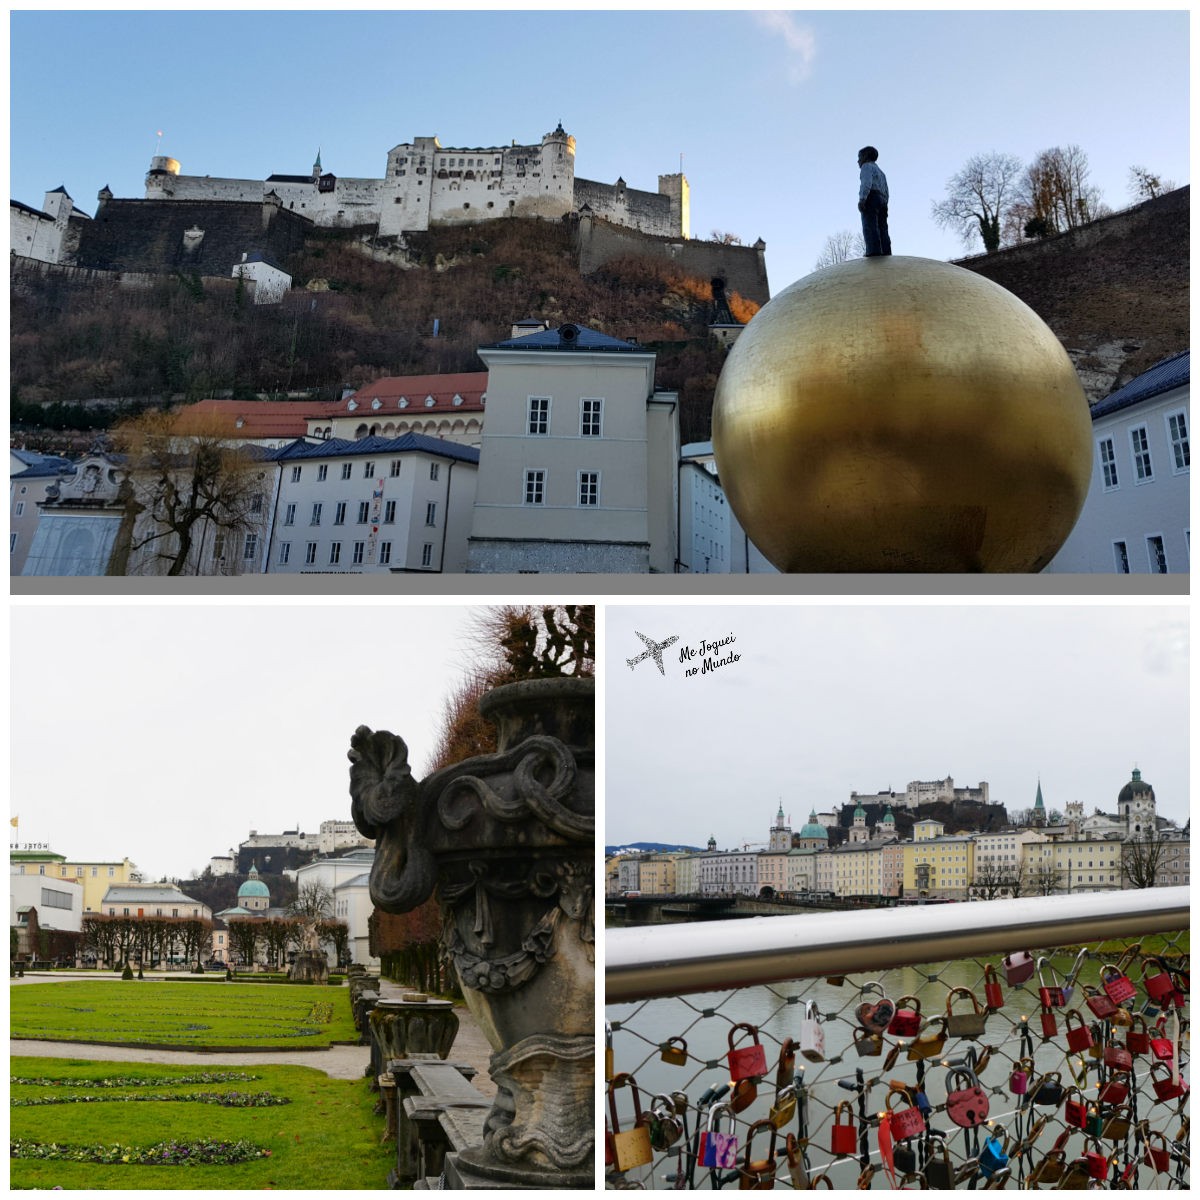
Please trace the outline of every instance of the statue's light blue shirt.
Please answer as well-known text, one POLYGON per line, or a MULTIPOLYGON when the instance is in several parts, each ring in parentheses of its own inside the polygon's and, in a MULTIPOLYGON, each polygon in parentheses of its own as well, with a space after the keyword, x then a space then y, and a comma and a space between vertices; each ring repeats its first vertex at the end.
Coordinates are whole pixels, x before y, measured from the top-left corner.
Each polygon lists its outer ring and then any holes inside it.
POLYGON ((859 199, 864 201, 872 190, 878 191, 882 195, 885 205, 888 201, 888 187, 885 175, 875 162, 868 161, 862 164, 860 171, 860 190, 859 199))

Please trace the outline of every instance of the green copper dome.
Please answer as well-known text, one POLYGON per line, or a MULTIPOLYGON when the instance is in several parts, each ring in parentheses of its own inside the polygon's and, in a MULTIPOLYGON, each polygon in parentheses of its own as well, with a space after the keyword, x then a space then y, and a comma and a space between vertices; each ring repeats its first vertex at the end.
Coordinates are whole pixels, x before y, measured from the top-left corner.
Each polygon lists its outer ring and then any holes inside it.
POLYGON ((800 830, 799 837, 803 839, 819 839, 828 840, 828 833, 825 827, 817 822, 817 815, 815 810, 811 810, 809 822, 800 830))

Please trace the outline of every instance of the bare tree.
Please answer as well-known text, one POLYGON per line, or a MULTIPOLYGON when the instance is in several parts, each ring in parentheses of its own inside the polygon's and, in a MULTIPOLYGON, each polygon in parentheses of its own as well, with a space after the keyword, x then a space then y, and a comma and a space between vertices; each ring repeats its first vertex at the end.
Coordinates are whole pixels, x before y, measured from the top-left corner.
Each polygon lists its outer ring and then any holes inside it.
POLYGON ((977 898, 985 900, 999 899, 1006 892, 1015 896, 1019 887, 1020 870, 1017 866, 1000 864, 988 861, 977 865, 971 887, 977 898))
POLYGON ((739 236, 732 233, 714 229, 711 233, 711 241, 724 245, 742 245, 742 240, 739 236))
POLYGON ((1129 172, 1129 190, 1136 202, 1153 199, 1162 194, 1174 190, 1177 186, 1174 181, 1164 180, 1157 174, 1142 166, 1132 166, 1129 172))
POLYGON ((296 900, 287 908, 288 916, 295 920, 300 939, 301 948, 308 951, 319 951, 321 943, 320 925, 334 915, 335 899, 332 889, 320 881, 313 879, 305 882, 299 887, 296 900))
POLYGON ((258 949, 261 943, 262 927, 263 922, 259 918, 230 917, 227 922, 230 948, 239 963, 245 966, 252 966, 256 962, 258 949))
POLYGON ((1077 144, 1043 150, 1026 170, 1017 202, 1030 216, 1025 225, 1025 236, 1047 236, 1086 224, 1107 211, 1101 200, 1099 190, 1089 183, 1089 166, 1086 154, 1077 144))
POLYGON ((850 230, 842 230, 827 237, 821 252, 813 267, 816 271, 855 258, 861 258, 865 253, 865 244, 861 233, 850 230))
POLYGON ((1000 247, 1004 230, 1002 224, 1005 211, 1016 199, 1021 180, 1022 165, 1018 157, 993 151, 973 156, 946 184, 947 198, 932 205, 932 215, 937 224, 957 230, 966 246, 971 247, 977 238, 981 240, 985 253, 994 253, 1000 247))
POLYGON ((229 442, 228 432, 208 419, 153 411, 121 424, 113 432, 114 447, 126 462, 122 488, 127 508, 108 573, 178 576, 185 573, 239 574, 245 564, 257 564, 256 546, 265 521, 269 476, 252 449, 229 442))
POLYGON ((1166 845, 1165 840, 1154 834, 1129 841, 1122 846, 1121 863, 1122 886, 1133 889, 1142 889, 1156 886, 1160 867, 1166 845))
POLYGON ((1062 876, 1062 871, 1049 860, 1042 860, 1027 867, 1024 872, 1025 880, 1028 885, 1028 891, 1034 895, 1048 896, 1053 894, 1061 888, 1062 876))

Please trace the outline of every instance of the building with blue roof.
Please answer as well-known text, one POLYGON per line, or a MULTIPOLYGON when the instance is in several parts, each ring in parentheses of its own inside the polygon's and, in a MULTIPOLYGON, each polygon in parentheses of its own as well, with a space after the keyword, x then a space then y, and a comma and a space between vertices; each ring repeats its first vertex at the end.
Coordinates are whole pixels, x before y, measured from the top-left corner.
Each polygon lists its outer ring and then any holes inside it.
POLYGON ((1093 474, 1081 515, 1072 532, 1046 570, 1050 572, 1141 574, 1189 573, 1190 567, 1190 350, 1166 358, 1095 405, 1091 410, 1094 452, 1093 474))
POLYGON ((10 576, 21 575, 38 526, 39 505, 46 497, 47 491, 60 479, 74 475, 75 467, 68 459, 27 450, 10 448, 10 576))

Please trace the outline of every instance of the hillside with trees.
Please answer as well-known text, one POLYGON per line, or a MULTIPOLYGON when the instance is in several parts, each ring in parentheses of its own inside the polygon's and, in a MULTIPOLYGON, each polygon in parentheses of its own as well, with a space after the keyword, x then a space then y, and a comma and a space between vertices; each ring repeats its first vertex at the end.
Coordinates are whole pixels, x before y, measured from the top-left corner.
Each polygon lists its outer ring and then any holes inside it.
MULTIPOLYGON (((166 274, 145 288, 119 287, 97 275, 22 273, 14 276, 11 304, 11 393, 14 430, 93 430, 113 424, 114 410, 228 394, 239 398, 300 392, 331 400, 380 376, 478 370, 477 346, 509 337, 513 322, 527 318, 578 322, 616 337, 633 338, 658 352, 657 385, 681 391, 685 440, 706 436, 712 395, 725 352, 707 334, 712 312, 711 280, 692 277, 666 261, 633 257, 613 261, 587 278, 580 275, 568 227, 547 222, 513 220, 411 235, 405 264, 368 257, 350 232, 313 229, 303 249, 284 264, 293 277, 293 289, 280 306, 254 306, 239 282, 166 274)), ((732 293, 729 302, 737 318, 748 321, 757 307, 732 293)))

